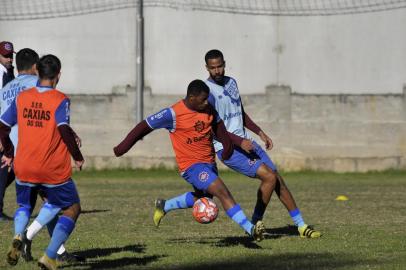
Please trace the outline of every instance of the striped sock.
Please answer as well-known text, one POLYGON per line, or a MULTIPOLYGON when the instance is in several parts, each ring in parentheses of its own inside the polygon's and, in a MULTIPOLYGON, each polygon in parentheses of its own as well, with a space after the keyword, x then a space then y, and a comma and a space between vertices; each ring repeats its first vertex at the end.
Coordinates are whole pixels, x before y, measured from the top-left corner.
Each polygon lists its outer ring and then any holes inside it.
POLYGON ((299 227, 302 227, 306 225, 302 217, 300 210, 297 208, 295 209, 289 212, 289 213, 295 225, 299 227))
POLYGON ((169 212, 169 211, 177 209, 190 208, 193 206, 194 202, 194 197, 191 191, 183 194, 165 201, 165 205, 164 209, 165 213, 169 212))
POLYGON ((235 222, 241 227, 249 234, 251 235, 251 232, 254 225, 249 221, 241 208, 237 203, 236 205, 226 211, 227 215, 235 222))
POLYGON ((58 221, 53 232, 51 240, 46 250, 46 255, 50 258, 55 260, 57 256, 57 252, 61 245, 66 241, 73 230, 75 226, 75 221, 70 218, 66 216, 61 216, 58 221))

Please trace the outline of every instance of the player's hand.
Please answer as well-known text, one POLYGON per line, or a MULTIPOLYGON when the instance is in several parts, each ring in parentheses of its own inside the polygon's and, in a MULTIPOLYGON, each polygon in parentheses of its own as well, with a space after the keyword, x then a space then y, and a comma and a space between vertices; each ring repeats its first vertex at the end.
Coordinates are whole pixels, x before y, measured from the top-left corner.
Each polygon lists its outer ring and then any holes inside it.
POLYGON ((259 136, 261 139, 265 144, 266 151, 267 150, 271 150, 273 147, 273 143, 270 137, 266 135, 263 131, 260 131, 259 134, 259 136))
POLYGON ((84 163, 84 160, 78 161, 75 160, 74 163, 75 163, 75 167, 79 170, 81 170, 84 163))
POLYGON ((251 140, 247 139, 243 139, 240 147, 245 151, 245 152, 250 153, 254 150, 254 146, 251 140))
POLYGON ((1 159, 1 168, 3 168, 7 166, 10 167, 12 166, 13 157, 9 158, 11 157, 6 157, 4 154, 1 159))

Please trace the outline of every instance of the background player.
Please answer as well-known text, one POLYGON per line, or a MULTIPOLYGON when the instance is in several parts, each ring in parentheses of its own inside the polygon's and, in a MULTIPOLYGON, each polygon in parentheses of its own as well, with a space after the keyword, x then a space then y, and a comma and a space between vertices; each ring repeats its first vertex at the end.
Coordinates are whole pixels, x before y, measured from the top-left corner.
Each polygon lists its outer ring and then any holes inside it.
MULTIPOLYGON (((1 114, 3 114, 8 108, 18 93, 24 89, 34 87, 38 80, 36 73, 36 63, 39 58, 36 52, 27 48, 19 51, 16 56, 16 62, 19 75, 14 79, 5 85, 0 91, 0 104, 1 114)), ((13 169, 8 167, 0 168, 0 220, 3 212, 3 201, 6 188, 14 181, 15 177, 13 169)), ((17 126, 14 126, 11 131, 10 135, 13 145, 17 145, 17 126)), ((0 145, 1 152, 3 150, 0 145)))
MULTIPOLYGON (((76 187, 71 177, 72 171, 70 154, 72 156, 78 169, 85 163, 83 157, 76 143, 73 131, 69 125, 69 99, 62 93, 55 89, 60 77, 61 64, 58 58, 52 55, 46 55, 39 60, 37 67, 40 80, 38 86, 20 93, 0 119, 0 138, 4 148, 4 154, 2 158, 3 166, 10 166, 13 159, 13 147, 8 135, 12 126, 19 123, 18 143, 14 165, 16 175, 18 179, 16 187, 17 193, 17 202, 20 206, 15 215, 15 222, 19 223, 19 216, 30 216, 30 196, 34 189, 43 189, 49 204, 63 209, 63 214, 59 218, 52 235, 51 240, 43 256, 39 259, 38 264, 44 269, 57 269, 56 257, 58 248, 66 241, 73 230, 77 219, 80 213, 80 202, 76 187)), ((22 243, 20 235, 16 235, 13 240, 11 248, 7 255, 7 261, 11 264, 16 264, 20 255, 22 243)))
MULTIPOLYGON (((271 138, 254 123, 244 110, 238 88, 236 80, 225 75, 225 61, 222 52, 218 50, 211 50, 206 53, 205 58, 206 68, 209 73, 209 77, 206 82, 210 89, 209 103, 218 111, 219 115, 223 120, 228 132, 232 133, 241 137, 241 148, 236 147, 230 159, 222 161, 225 165, 234 170, 247 176, 260 179, 261 183, 257 193, 257 200, 252 218, 252 224, 261 221, 274 189, 280 200, 286 207, 293 221, 298 228, 299 233, 301 237, 316 238, 321 236, 321 233, 308 226, 304 221, 301 213, 283 179, 278 172, 276 167, 264 150, 257 144, 246 130, 245 127, 249 129, 259 136, 264 143, 267 150, 272 149, 273 145, 271 138)), ((224 150, 221 142, 215 141, 214 146, 219 158, 224 150)))
POLYGON ((238 224, 257 241, 262 241, 264 228, 260 221, 255 226, 247 219, 242 209, 234 200, 221 178, 218 177, 213 146, 213 132, 225 147, 221 157, 227 159, 232 152, 233 146, 222 121, 218 118, 214 109, 208 105, 209 88, 202 80, 194 80, 188 86, 186 98, 178 102, 169 108, 164 109, 139 123, 114 150, 115 156, 120 156, 127 152, 136 142, 155 129, 164 128, 170 130, 170 137, 181 175, 184 179, 194 187, 197 192, 189 192, 168 200, 157 200, 154 215, 154 222, 157 227, 164 215, 171 210, 183 208, 190 208, 199 195, 208 194, 215 196, 219 199, 230 218, 238 224))
POLYGON ((4 87, 6 84, 15 78, 14 74, 13 59, 14 50, 13 45, 11 42, 6 41, 2 41, 1 43, 0 41, 0 88, 4 87))

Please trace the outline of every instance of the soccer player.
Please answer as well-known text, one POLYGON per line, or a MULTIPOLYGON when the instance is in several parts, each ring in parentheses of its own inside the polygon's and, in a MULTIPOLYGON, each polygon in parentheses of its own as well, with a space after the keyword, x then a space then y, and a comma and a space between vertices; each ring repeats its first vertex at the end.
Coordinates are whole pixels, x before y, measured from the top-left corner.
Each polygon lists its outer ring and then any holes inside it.
MULTIPOLYGON (((18 137, 18 143, 14 163, 16 178, 17 203, 20 207, 16 211, 14 221, 18 227, 21 221, 25 222, 30 215, 30 200, 31 194, 36 194, 36 190, 41 189, 45 194, 48 204, 62 209, 62 214, 59 218, 52 233, 52 237, 44 255, 39 259, 38 264, 44 269, 57 269, 57 251, 68 238, 75 226, 76 221, 80 213, 80 201, 76 187, 71 177, 72 173, 71 160, 72 155, 76 167, 80 169, 85 161, 76 143, 73 131, 69 126, 70 102, 66 95, 55 89, 60 77, 61 63, 55 55, 45 55, 39 59, 37 66, 39 77, 39 82, 37 86, 20 93, 7 110, 0 118, 0 139, 4 149, 4 154, 2 158, 3 166, 10 166, 14 158, 13 145, 8 136, 13 125, 19 124, 18 137)), ((7 254, 7 260, 9 264, 16 264, 21 253, 22 239, 21 235, 15 235, 10 250, 7 254)))
MULTIPOLYGON (((209 78, 205 81, 210 89, 209 103, 217 110, 226 127, 228 132, 239 136, 241 141, 241 148, 237 147, 234 151, 230 159, 221 161, 228 167, 240 173, 253 178, 258 178, 261 182, 260 186, 257 193, 257 200, 252 217, 252 224, 262 220, 266 208, 271 198, 272 193, 275 190, 280 200, 286 207, 295 225, 298 227, 299 235, 305 238, 316 238, 321 236, 320 232, 313 229, 305 223, 292 195, 286 185, 273 162, 259 144, 255 142, 246 129, 247 128, 259 136, 264 143, 267 150, 272 149, 273 143, 270 137, 258 126, 251 119, 244 110, 240 96, 236 80, 231 77, 225 76, 225 61, 222 52, 218 50, 211 50, 206 53, 205 58, 206 68, 209 73, 209 78)), ((217 156, 220 157, 223 151, 223 144, 215 139, 214 145, 217 156)))
MULTIPOLYGON (((36 86, 38 82, 36 64, 39 60, 39 56, 35 51, 29 48, 24 48, 17 52, 16 57, 16 63, 18 75, 15 79, 10 82, 0 90, 0 101, 1 115, 8 109, 18 94, 22 91, 36 86)), ((21 216, 19 222, 15 224, 15 235, 21 235, 23 244, 21 248, 21 256, 27 261, 33 260, 31 253, 31 241, 43 226, 47 225, 51 235, 58 218, 57 215, 61 209, 53 206, 45 202, 38 215, 25 233, 24 230, 29 220, 27 216, 21 216)), ((15 178, 13 167, 5 167, 0 169, 0 199, 2 199, 4 194, 4 190, 15 178)), ((66 251, 63 244, 58 251, 58 261, 80 261, 85 259, 76 256, 66 251)), ((15 151, 18 141, 17 134, 18 130, 18 126, 14 125, 11 129, 9 136, 13 144, 15 151)), ((31 201, 29 210, 31 215, 36 203, 37 197, 35 192, 31 193, 31 201)), ((75 134, 76 139, 80 146, 80 138, 75 134)), ((0 200, 0 211, 2 208, 2 200, 0 200)))
POLYGON ((183 208, 191 208, 198 196, 209 194, 217 197, 230 218, 238 224, 257 241, 263 240, 264 226, 260 221, 255 225, 248 220, 240 206, 235 202, 231 194, 218 174, 216 166, 213 145, 213 132, 225 147, 221 157, 226 160, 233 150, 232 142, 225 129, 223 122, 217 116, 217 112, 208 104, 209 88, 202 80, 194 80, 188 85, 186 97, 170 107, 148 117, 137 125, 118 146, 114 148, 115 155, 120 156, 127 152, 136 142, 155 129, 166 128, 170 133, 170 137, 175 154, 177 163, 182 177, 195 188, 196 192, 189 192, 168 200, 157 200, 154 215, 154 223, 158 227, 163 216, 171 210, 183 208))

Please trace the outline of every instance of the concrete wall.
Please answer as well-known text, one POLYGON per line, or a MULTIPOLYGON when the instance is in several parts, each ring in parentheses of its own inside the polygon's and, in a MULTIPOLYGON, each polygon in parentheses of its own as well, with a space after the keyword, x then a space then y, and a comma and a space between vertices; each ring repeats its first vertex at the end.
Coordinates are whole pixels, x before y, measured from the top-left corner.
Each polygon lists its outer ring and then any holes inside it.
MULTIPOLYGON (((268 86, 265 94, 248 95, 242 96, 246 111, 272 138, 275 145, 270 154, 282 170, 300 170, 304 169, 327 170, 342 172, 392 169, 406 169, 406 87, 403 94, 371 95, 306 95, 292 93, 291 88, 287 86, 268 86)), ((175 167, 174 156, 167 131, 163 130, 154 131, 143 140, 134 146, 132 150, 123 157, 117 159, 113 155, 112 148, 121 141, 135 125, 135 88, 116 88, 113 95, 72 95, 72 125, 83 139, 83 152, 86 157, 88 167, 103 168, 129 167, 134 168, 148 168, 156 166, 175 167)), ((154 95, 149 91, 145 92, 146 116, 177 102, 182 96, 154 95)))
MULTIPOLYGON (((406 22, 406 9, 395 10, 363 14, 333 16, 287 17, 255 16, 162 8, 145 8, 145 38, 146 84, 156 94, 182 94, 186 83, 195 78, 205 78, 207 74, 204 68, 203 54, 212 47, 224 50, 227 62, 227 73, 237 78, 243 94, 264 93, 268 84, 290 84, 295 92, 324 94, 353 93, 402 93, 402 86, 406 81, 406 37, 404 29, 406 22)), ((115 86, 135 85, 135 8, 80 16, 53 19, 24 21, 1 21, 0 26, 0 39, 13 41, 17 50, 26 47, 32 47, 42 54, 53 53, 59 56, 63 63, 63 73, 60 88, 66 92, 80 94, 111 93, 115 86)))

